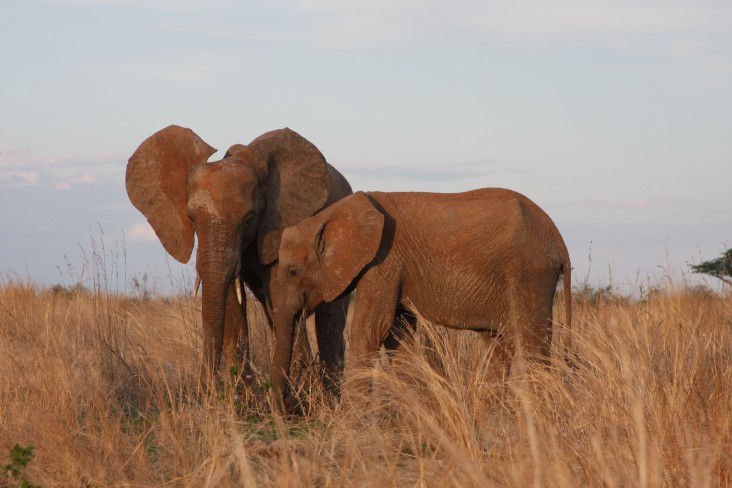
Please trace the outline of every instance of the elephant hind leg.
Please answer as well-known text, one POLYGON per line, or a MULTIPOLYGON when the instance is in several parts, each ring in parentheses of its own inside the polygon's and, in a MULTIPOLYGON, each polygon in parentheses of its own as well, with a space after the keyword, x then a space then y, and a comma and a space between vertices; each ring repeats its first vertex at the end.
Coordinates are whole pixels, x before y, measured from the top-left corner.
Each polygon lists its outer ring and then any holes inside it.
POLYGON ((523 287, 517 286, 511 292, 511 308, 510 313, 514 338, 515 356, 518 355, 524 358, 548 363, 550 354, 552 330, 552 311, 553 295, 537 292, 536 287, 527 286, 523 287))
POLYGON ((398 308, 391 328, 383 344, 386 350, 393 351, 398 349, 400 343, 405 339, 411 336, 416 330, 417 317, 411 312, 401 307, 398 308))
POLYGON ((486 345, 487 354, 491 354, 489 358, 490 362, 491 370, 495 372, 497 379, 501 381, 507 379, 510 372, 511 365, 514 352, 513 342, 511 338, 503 334, 497 334, 491 329, 486 331, 476 331, 486 345))

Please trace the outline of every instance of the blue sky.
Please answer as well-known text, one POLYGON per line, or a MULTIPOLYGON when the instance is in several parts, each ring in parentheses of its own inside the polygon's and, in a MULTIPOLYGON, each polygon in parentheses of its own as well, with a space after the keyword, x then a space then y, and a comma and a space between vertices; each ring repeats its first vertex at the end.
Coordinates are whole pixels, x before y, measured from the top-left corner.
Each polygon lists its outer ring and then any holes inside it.
POLYGON ((93 239, 103 238, 108 253, 123 248, 121 288, 134 277, 148 272, 165 289, 169 274, 191 273, 169 258, 125 195, 125 162, 144 138, 172 123, 190 127, 212 146, 224 150, 234 143, 246 143, 265 131, 287 126, 309 138, 358 190, 451 192, 491 186, 510 187, 531 197, 554 218, 570 248, 577 284, 587 277, 594 283, 614 282, 632 287, 641 278, 687 269, 685 263, 714 258, 732 243, 732 4, 727 1, 584 1, 368 0, 180 1, 166 0, 4 0, 0 5, 0 223, 0 272, 50 284, 74 281, 88 263, 93 239))

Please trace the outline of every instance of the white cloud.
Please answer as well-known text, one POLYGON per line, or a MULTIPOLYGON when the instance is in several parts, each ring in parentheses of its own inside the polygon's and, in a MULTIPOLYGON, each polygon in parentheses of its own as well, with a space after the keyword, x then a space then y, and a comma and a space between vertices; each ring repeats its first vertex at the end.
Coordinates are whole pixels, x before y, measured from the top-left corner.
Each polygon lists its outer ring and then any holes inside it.
POLYGON ((430 39, 439 40, 449 33, 449 37, 536 42, 572 41, 625 42, 632 43, 658 35, 688 36, 692 31, 701 34, 718 31, 731 32, 732 4, 725 0, 703 0, 696 2, 680 0, 653 0, 641 2, 634 0, 558 0, 551 2, 540 0, 456 0, 449 2, 442 0, 282 0, 241 2, 234 0, 36 0, 39 2, 92 8, 113 7, 140 10, 157 10, 185 14, 223 15, 224 22, 211 22, 200 17, 193 19, 173 18, 161 27, 228 38, 285 39, 295 42, 314 42, 335 47, 357 44, 381 44, 430 39))
POLYGON ((39 175, 37 171, 4 171, 0 170, 0 188, 7 187, 11 187, 36 185, 38 182, 39 175))
POLYGON ((700 30, 704 32, 722 29, 729 32, 730 3, 720 1, 693 2, 673 1, 653 1, 641 3, 629 0, 615 1, 560 0, 552 2, 534 0, 502 1, 462 0, 447 2, 435 0, 359 0, 347 1, 325 0, 289 0, 283 2, 312 15, 319 14, 317 29, 310 32, 317 40, 332 38, 333 42, 368 40, 375 42, 392 39, 439 38, 447 33, 487 40, 505 40, 539 42, 593 40, 631 41, 635 38, 700 30))
MULTIPOLYGON (((726 85, 732 78, 732 65, 729 48, 720 47, 719 37, 728 38, 732 32, 732 3, 714 0, 696 2, 654 0, 640 3, 634 0, 603 1, 563 0, 552 2, 533 0, 500 1, 462 0, 447 2, 440 0, 278 0, 268 3, 213 5, 206 13, 220 12, 223 7, 231 11, 215 20, 177 16, 157 26, 164 31, 241 41, 252 40, 269 42, 304 43, 334 49, 346 49, 356 47, 379 47, 442 41, 501 44, 545 48, 555 46, 600 46, 608 49, 644 53, 675 63, 672 74, 689 73, 706 79, 705 85, 726 85)), ((153 60, 142 65, 141 70, 155 77, 180 81, 199 82, 209 79, 228 62, 219 53, 201 53, 186 54, 186 59, 153 60)), ((615 65, 614 69, 629 69, 615 65)))
POLYGON ((487 174, 504 173, 528 173, 528 170, 511 168, 497 161, 486 160, 466 163, 431 165, 396 165, 352 164, 339 165, 339 169, 347 175, 357 175, 379 180, 391 181, 397 179, 412 181, 440 181, 473 180, 487 174))
POLYGON ((675 198, 633 197, 621 200, 576 200, 563 202, 555 205, 565 208, 574 208, 582 211, 587 210, 607 210, 618 211, 625 210, 631 212, 636 209, 685 209, 705 207, 713 207, 720 203, 713 199, 675 198))
POLYGON ((201 13, 221 10, 230 10, 238 3, 234 0, 35 0, 39 3, 84 7, 91 7, 95 8, 108 7, 122 7, 134 9, 151 10, 166 10, 201 13))
POLYGON ((635 198, 637 199, 628 200, 621 203, 621 207, 641 208, 658 207, 663 206, 667 206, 671 205, 671 202, 662 200, 656 200, 644 198, 635 198))
MULTIPOLYGON (((279 30, 270 28, 268 26, 250 25, 243 27, 234 23, 225 21, 203 20, 173 20, 171 19, 157 24, 157 28, 163 31, 168 32, 188 34, 198 36, 244 40, 274 41, 279 42, 295 40, 292 34, 284 29, 279 30)), ((221 51, 202 53, 206 56, 221 56, 221 51)))
MULTIPOLYGON (((239 2, 232 0, 43 0, 41 2, 92 8, 110 7, 170 12, 166 21, 158 25, 160 30, 187 33, 197 36, 314 44, 334 48, 346 48, 354 46, 380 46, 448 39, 481 42, 507 42, 533 45, 559 43, 589 43, 627 49, 652 49, 657 53, 664 51, 664 43, 723 33, 729 35, 732 30, 732 3, 722 0, 703 0, 696 2, 680 0, 653 0, 641 2, 634 0, 558 0, 551 2, 536 0, 455 0, 449 3, 442 0, 283 0, 239 2)), ((194 53, 192 58, 142 64, 143 70, 161 78, 184 81, 201 81, 218 59, 205 62, 211 53, 194 53)))
POLYGON ((147 221, 143 223, 137 223, 132 225, 128 230, 126 234, 127 238, 131 241, 138 242, 142 242, 157 241, 158 239, 154 231, 147 221))
POLYGON ((121 178, 124 172, 125 156, 107 153, 86 156, 66 157, 38 153, 26 148, 18 149, 0 148, 0 187, 37 185, 43 183, 51 185, 55 190, 67 190, 78 184, 91 185, 110 178, 121 178))
POLYGON ((4 169, 11 168, 26 168, 30 166, 34 167, 55 165, 59 163, 59 159, 54 157, 45 156, 28 149, 13 149, 0 147, 0 168, 4 169))
POLYGON ((95 183, 99 177, 90 172, 86 172, 81 175, 69 178, 65 178, 54 185, 54 189, 59 190, 68 190, 72 188, 72 186, 80 184, 89 185, 95 183))
POLYGON ((709 80, 706 86, 727 86, 732 85, 732 59, 729 49, 699 37, 685 37, 669 41, 665 46, 665 54, 673 60, 682 72, 709 80))

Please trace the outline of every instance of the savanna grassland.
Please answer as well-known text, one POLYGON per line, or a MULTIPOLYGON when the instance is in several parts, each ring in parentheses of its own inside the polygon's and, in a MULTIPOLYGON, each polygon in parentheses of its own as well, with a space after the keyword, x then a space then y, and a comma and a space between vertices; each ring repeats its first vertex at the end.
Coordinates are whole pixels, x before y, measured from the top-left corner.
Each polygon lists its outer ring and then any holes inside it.
MULTIPOLYGON (((637 299, 584 293, 575 294, 571 362, 564 361, 568 334, 560 327, 550 368, 532 367, 502 378, 490 350, 471 332, 454 332, 420 321, 417 334, 373 371, 372 396, 353 399, 360 407, 356 416, 346 404, 329 404, 307 369, 297 376, 305 413, 281 420, 271 414, 266 370, 272 339, 258 310, 250 313, 259 369, 252 381, 242 381, 234 368, 227 373, 216 391, 203 395, 196 386, 199 351, 200 303, 188 296, 173 298, 129 297, 96 288, 45 288, 20 279, 4 278, 0 283, 0 465, 15 465, 16 475, 0 470, 0 486, 19 486, 23 481, 44 486, 481 486, 588 486, 621 487, 732 486, 732 296, 665 284, 637 299), (9 454, 16 443, 22 449, 35 446, 25 464, 9 454)), ((564 312, 557 305, 554 315, 561 320, 564 312)))

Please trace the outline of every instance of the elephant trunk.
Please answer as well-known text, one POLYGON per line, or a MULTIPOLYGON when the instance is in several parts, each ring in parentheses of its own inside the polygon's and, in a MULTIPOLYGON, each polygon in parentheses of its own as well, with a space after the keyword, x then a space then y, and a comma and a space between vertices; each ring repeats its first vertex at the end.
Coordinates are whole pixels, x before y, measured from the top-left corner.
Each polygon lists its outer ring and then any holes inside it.
POLYGON ((281 309, 276 312, 275 324, 275 346, 273 362, 272 379, 272 389, 275 406, 282 413, 286 413, 284 398, 285 391, 287 384, 292 352, 293 332, 299 316, 296 314, 281 309))
POLYGON ((222 273, 212 272, 202 273, 202 310, 203 344, 201 378, 206 379, 215 372, 220 361, 223 342, 226 298, 228 289, 228 282, 222 273))
POLYGON ((217 370, 221 357, 224 335, 227 293, 232 281, 239 271, 239 261, 232 242, 233 238, 215 232, 203 235, 216 235, 215 242, 202 239, 199 243, 197 266, 202 284, 202 330, 203 344, 201 374, 201 379, 205 381, 217 370))

